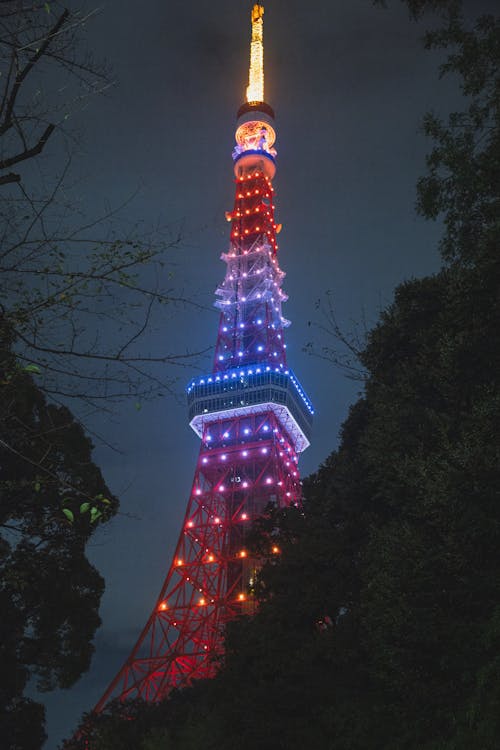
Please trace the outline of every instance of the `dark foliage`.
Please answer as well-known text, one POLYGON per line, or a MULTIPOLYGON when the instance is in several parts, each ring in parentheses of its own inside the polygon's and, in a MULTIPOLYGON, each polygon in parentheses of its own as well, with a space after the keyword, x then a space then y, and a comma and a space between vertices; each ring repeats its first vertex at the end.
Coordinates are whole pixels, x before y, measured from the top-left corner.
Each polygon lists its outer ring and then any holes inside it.
POLYGON ((92 638, 99 623, 98 608, 104 585, 101 577, 85 556, 85 544, 98 523, 107 519, 116 511, 116 500, 109 494, 100 471, 91 459, 92 445, 68 409, 47 403, 30 373, 21 369, 12 353, 8 329, 0 326, 0 672, 0 745, 7 750, 26 750, 42 747, 44 708, 24 695, 30 678, 36 678, 39 690, 70 687, 88 667, 93 650, 92 638))

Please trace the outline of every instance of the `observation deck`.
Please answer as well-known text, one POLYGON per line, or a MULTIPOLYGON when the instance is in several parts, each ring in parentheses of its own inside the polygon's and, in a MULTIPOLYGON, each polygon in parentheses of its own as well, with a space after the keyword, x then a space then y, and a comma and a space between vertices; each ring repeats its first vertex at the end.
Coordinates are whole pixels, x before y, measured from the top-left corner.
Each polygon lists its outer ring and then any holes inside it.
POLYGON ((268 366, 239 368, 215 375, 204 376, 191 381, 187 389, 188 406, 190 425, 199 437, 203 436, 204 425, 217 420, 242 416, 246 414, 273 411, 287 430, 294 442, 296 451, 301 452, 309 446, 312 422, 314 411, 312 405, 297 379, 291 371, 274 370, 268 366))

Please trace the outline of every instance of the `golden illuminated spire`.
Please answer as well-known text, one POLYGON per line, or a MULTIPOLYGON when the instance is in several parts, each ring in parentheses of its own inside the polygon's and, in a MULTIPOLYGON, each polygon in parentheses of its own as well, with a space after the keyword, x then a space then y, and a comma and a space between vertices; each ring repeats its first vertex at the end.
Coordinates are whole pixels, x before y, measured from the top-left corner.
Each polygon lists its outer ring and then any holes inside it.
POLYGON ((259 102, 264 102, 264 77, 263 54, 263 21, 264 7, 256 3, 251 10, 252 34, 250 56, 249 83, 246 92, 246 98, 248 103, 259 102))

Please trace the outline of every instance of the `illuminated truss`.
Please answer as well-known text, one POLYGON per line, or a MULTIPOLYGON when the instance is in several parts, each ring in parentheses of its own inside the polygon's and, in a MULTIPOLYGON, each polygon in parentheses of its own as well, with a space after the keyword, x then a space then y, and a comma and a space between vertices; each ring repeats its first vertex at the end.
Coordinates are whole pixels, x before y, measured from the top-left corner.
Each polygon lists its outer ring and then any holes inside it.
MULTIPOLYGON (((272 180, 275 170, 274 132, 267 104, 246 109, 236 131, 236 147, 233 153, 236 187, 234 207, 225 217, 231 222, 230 249, 221 256, 226 265, 226 276, 217 291, 216 305, 221 312, 212 373, 194 379, 188 386, 189 423, 202 441, 183 525, 170 568, 151 614, 129 658, 94 709, 100 712, 113 697, 122 701, 139 696, 148 701, 163 700, 172 690, 215 675, 224 649, 224 630, 226 623, 238 615, 254 612, 253 592, 260 561, 252 558, 246 544, 249 527, 270 503, 282 508, 300 502, 301 491, 297 457, 309 444, 313 407, 295 375, 288 369, 283 331, 290 323, 282 316, 282 304, 288 299, 282 288, 284 274, 279 265, 276 236, 281 227, 275 223, 272 180)), ((262 34, 263 6, 255 5, 252 12, 252 37, 249 97, 258 103, 263 101, 262 34)), ((269 553, 280 553, 275 547, 269 553)))
POLYGON ((215 421, 205 425, 201 448, 183 526, 172 564, 153 611, 130 657, 95 709, 100 711, 112 696, 119 695, 122 700, 139 696, 148 701, 162 700, 174 688, 182 687, 196 679, 213 676, 223 649, 224 625, 238 614, 253 612, 254 606, 252 593, 258 562, 250 556, 246 547, 246 536, 251 523, 269 503, 285 506, 300 500, 300 484, 297 466, 298 460, 293 443, 274 413, 264 412, 215 421))

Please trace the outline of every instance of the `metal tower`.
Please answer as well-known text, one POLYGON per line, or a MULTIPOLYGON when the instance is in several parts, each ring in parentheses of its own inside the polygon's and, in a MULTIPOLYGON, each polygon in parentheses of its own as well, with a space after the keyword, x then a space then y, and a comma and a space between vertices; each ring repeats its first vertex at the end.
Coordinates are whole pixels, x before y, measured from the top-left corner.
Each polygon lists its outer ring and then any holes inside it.
POLYGON ((309 399, 286 363, 286 346, 283 333, 289 323, 282 315, 282 304, 287 298, 281 288, 284 274, 279 265, 276 235, 281 227, 274 220, 273 178, 276 170, 274 112, 264 101, 263 48, 263 6, 252 6, 252 37, 247 102, 239 108, 233 156, 236 191, 233 210, 225 215, 231 226, 229 250, 221 256, 227 267, 225 278, 216 292, 221 313, 212 373, 192 380, 187 389, 190 425, 202 441, 183 526, 171 565, 156 604, 130 656, 95 708, 98 713, 113 698, 127 699, 140 696, 147 701, 161 701, 172 689, 186 686, 194 680, 213 676, 224 647, 224 626, 232 617, 253 611, 252 587, 259 561, 250 557, 244 541, 251 523, 270 502, 282 507, 299 502, 301 494, 297 455, 308 446, 313 411, 309 399))

